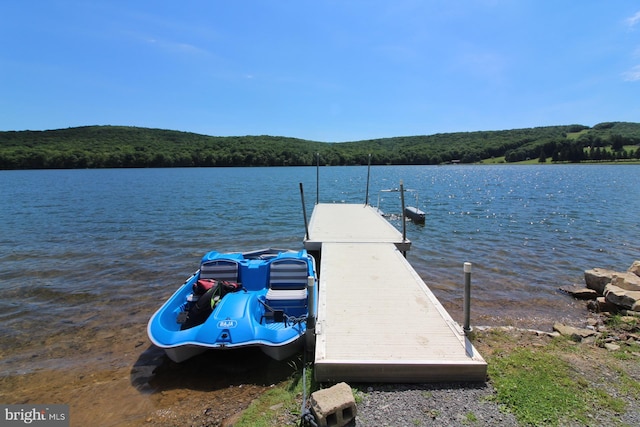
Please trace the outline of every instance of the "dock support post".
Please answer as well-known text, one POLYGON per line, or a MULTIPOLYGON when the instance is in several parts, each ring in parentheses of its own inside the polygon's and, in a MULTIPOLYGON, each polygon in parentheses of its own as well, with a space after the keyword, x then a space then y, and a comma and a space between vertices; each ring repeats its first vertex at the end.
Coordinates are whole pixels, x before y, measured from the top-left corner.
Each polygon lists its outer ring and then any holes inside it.
POLYGON ((303 185, 300 181, 299 185, 301 197, 303 213, 304 218, 305 230, 306 239, 308 240, 310 238, 309 233, 307 217, 305 204, 304 195, 303 185))
POLYGON ((308 314, 306 328, 305 339, 305 343, 307 351, 312 351, 315 347, 315 330, 316 318, 317 314, 315 309, 316 305, 315 299, 316 291, 315 287, 316 285, 314 277, 310 276, 309 275, 307 285, 307 294, 308 314))
POLYGON ((470 293, 471 289, 470 285, 471 281, 471 274, 472 264, 469 262, 465 262, 463 267, 464 275, 464 323, 463 330, 466 336, 471 332, 470 321, 470 293))

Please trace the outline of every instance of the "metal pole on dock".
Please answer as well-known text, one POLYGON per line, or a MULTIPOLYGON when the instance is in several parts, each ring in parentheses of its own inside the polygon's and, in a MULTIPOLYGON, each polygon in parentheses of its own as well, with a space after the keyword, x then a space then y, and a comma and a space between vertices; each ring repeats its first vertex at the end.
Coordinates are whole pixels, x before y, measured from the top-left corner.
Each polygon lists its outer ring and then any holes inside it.
POLYGON ((305 203, 304 198, 304 194, 303 185, 300 181, 299 185, 301 197, 302 205, 304 220, 305 227, 306 239, 310 239, 309 233, 307 217, 305 203))
POLYGON ((404 189, 403 182, 401 179, 400 184, 401 208, 401 213, 403 232, 403 242, 406 241, 406 228, 405 213, 404 215, 405 210, 404 189))
POLYGON ((367 175, 366 192, 365 206, 369 204, 368 202, 369 198, 369 186, 370 176, 371 158, 371 154, 369 154, 368 157, 368 171, 367 175))
POLYGON ((316 167, 317 165, 316 172, 316 204, 319 204, 319 153, 316 153, 316 167))
POLYGON ((463 330, 465 334, 471 333, 470 320, 470 292, 471 274, 472 264, 469 262, 465 262, 463 267, 464 275, 464 323, 463 330))
POLYGON ((315 290, 316 283, 314 277, 309 276, 307 282, 307 299, 308 313, 305 338, 306 340, 306 349, 311 352, 315 346, 315 332, 316 318, 317 314, 315 310, 316 305, 315 298, 316 293, 315 290))

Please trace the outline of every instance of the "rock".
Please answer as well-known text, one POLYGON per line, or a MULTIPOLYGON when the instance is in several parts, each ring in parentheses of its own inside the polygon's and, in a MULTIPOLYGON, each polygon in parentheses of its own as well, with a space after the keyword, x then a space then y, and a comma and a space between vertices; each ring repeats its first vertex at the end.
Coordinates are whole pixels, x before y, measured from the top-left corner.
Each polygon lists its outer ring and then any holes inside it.
POLYGON ((634 333, 629 333, 627 334, 628 338, 632 339, 637 342, 640 342, 640 334, 634 333))
POLYGON ((596 335, 595 330, 577 328, 573 327, 560 323, 555 323, 553 326, 553 330, 557 331, 562 335, 570 337, 573 341, 580 342, 585 338, 596 335))
POLYGON ((633 273, 626 272, 628 273, 617 273, 612 277, 611 284, 623 289, 633 291, 640 291, 640 276, 637 276, 633 273))
POLYGON ((594 328, 600 323, 599 319, 595 318, 588 318, 587 321, 588 326, 589 324, 589 328, 594 328))
POLYGON ((604 293, 606 301, 615 304, 620 307, 634 311, 640 311, 640 291, 633 291, 624 289, 609 283, 605 288, 605 293, 604 293))
POLYGON ((594 268, 596 269, 586 270, 584 273, 586 286, 590 289, 593 289, 601 295, 603 295, 605 286, 610 283, 614 275, 620 274, 612 270, 603 269, 599 268, 594 268))
POLYGON ((612 351, 616 351, 620 349, 621 348, 620 345, 615 344, 611 343, 605 343, 604 346, 607 350, 612 351))
POLYGON ((627 271, 628 273, 632 273, 640 277, 640 260, 636 260, 630 267, 627 271))
POLYGON ((596 299, 599 295, 598 292, 592 289, 583 287, 576 285, 569 285, 567 286, 563 286, 558 289, 561 291, 567 293, 575 298, 579 299, 592 300, 596 299))
POLYGON ((594 300, 587 302, 587 308, 597 313, 610 312, 619 310, 618 306, 607 301, 606 301, 605 297, 599 297, 594 300))
POLYGON ((283 407, 284 405, 285 404, 281 402, 281 403, 276 404, 269 407, 269 408, 271 411, 275 411, 283 407))

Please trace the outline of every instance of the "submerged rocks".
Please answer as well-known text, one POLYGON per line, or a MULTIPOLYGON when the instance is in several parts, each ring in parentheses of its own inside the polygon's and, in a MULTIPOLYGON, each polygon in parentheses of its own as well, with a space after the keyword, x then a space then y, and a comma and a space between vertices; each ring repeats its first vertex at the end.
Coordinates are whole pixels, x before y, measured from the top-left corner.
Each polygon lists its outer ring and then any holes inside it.
POLYGON ((582 287, 578 285, 569 285, 565 286, 559 288, 559 290, 568 294, 578 299, 593 300, 601 295, 596 291, 587 287, 582 287))

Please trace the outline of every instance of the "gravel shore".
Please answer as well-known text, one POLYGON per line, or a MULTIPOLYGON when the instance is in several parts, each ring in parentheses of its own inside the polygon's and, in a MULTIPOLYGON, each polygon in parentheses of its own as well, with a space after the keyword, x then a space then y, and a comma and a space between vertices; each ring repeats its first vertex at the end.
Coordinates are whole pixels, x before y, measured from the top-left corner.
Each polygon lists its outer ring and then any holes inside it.
MULTIPOLYGON (((513 414, 501 409, 499 404, 493 401, 494 390, 489 383, 471 384, 442 384, 361 385, 361 389, 354 386, 354 393, 358 398, 356 418, 346 427, 405 427, 432 426, 447 427, 451 426, 498 427, 513 427, 522 426, 516 420, 513 414)), ((640 409, 637 405, 637 400, 630 396, 619 396, 627 402, 627 410, 622 414, 614 414, 603 412, 592 414, 587 424, 573 420, 565 420, 561 425, 569 427, 592 426, 606 427, 633 426, 640 426, 640 409)))
MULTIPOLYGON (((579 344, 570 340, 555 342, 548 334, 512 328, 495 328, 500 333, 493 338, 488 329, 478 333, 474 343, 482 354, 490 357, 494 351, 509 353, 516 349, 527 348, 540 352, 550 351, 570 367, 569 371, 576 380, 576 393, 581 393, 594 404, 594 409, 579 421, 570 416, 559 423, 563 426, 576 427, 585 425, 603 427, 640 426, 640 390, 637 385, 640 380, 639 352, 634 352, 629 340, 616 342, 628 344, 627 350, 612 351, 587 343, 579 344)), ((385 384, 352 384, 357 406, 357 417, 348 425, 352 427, 385 426, 520 426, 514 415, 500 406, 494 399, 495 390, 489 381, 482 383, 385 384)), ((627 335, 621 333, 624 329, 619 327, 618 331, 608 330, 607 335, 626 339, 627 335)), ((549 398, 541 394, 540 399, 549 398)))
POLYGON ((458 384, 441 383, 437 384, 402 384, 398 385, 384 384, 376 385, 366 384, 353 387, 358 399, 356 419, 349 424, 349 426, 365 427, 372 426, 380 427, 385 426, 395 427, 406 426, 500 426, 509 427, 518 425, 514 416, 501 410, 498 404, 493 401, 494 390, 489 383, 476 383, 458 384))

